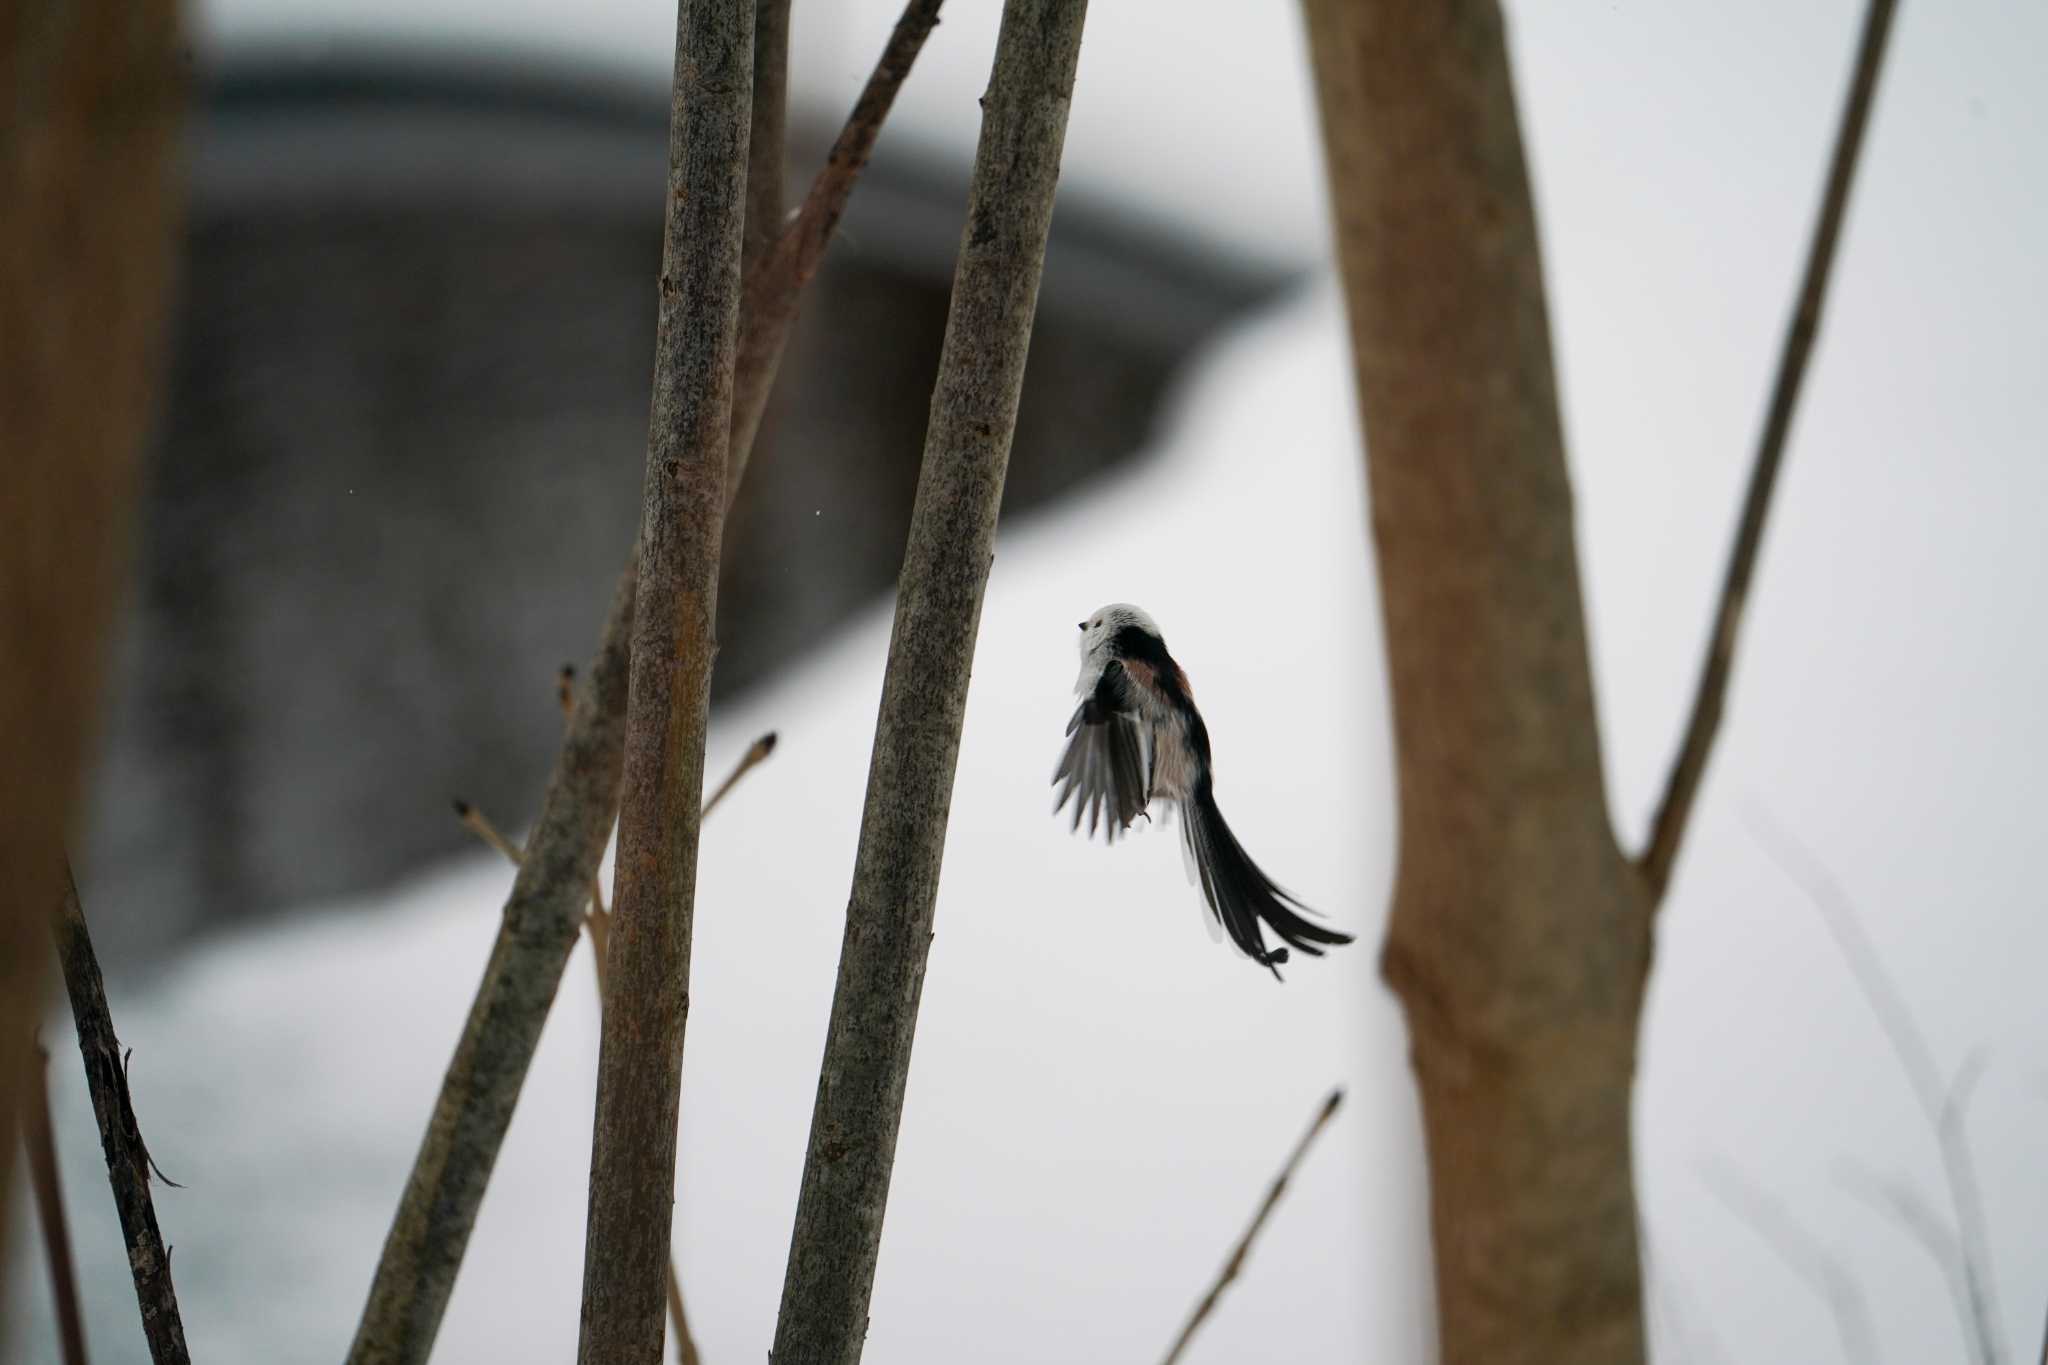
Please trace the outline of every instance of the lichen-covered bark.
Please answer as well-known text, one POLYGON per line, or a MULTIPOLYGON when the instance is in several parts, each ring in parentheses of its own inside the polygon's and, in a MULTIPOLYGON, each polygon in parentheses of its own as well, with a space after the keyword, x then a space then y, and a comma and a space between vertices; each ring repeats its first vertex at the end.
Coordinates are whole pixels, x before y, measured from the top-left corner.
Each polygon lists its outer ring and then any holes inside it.
POLYGON ((1362 414, 1394 715, 1400 807, 1399 866, 1383 966, 1406 1011, 1425 1118, 1442 1355, 1451 1364, 1639 1361, 1644 1353, 1629 1104, 1649 928, 1648 890, 1616 846, 1608 820, 1536 231, 1498 8, 1491 0, 1305 0, 1362 414))
POLYGON ((579 1357, 585 1365, 655 1365, 661 1354, 691 936, 732 405, 748 158, 755 0, 683 0, 679 7, 670 136, 670 161, 628 702, 606 999, 599 1060, 579 1357))
POLYGON ((970 671, 1027 354, 1085 12, 1085 0, 1007 0, 988 92, 951 305, 900 584, 842 949, 772 1357, 776 1365, 851 1365, 861 1354, 929 944, 970 671))
MULTIPOLYGON (((136 459, 151 414, 177 223, 176 139, 184 97, 175 5, 164 0, 85 5, 72 0, 9 0, 0 6, 0 808, 0 1136, 16 1132, 33 1030, 47 996, 49 916, 63 893, 63 852, 100 707, 103 646, 126 567, 136 459)), ((0 1158, 0 1228, 10 1228, 15 1162, 0 1158)), ((14 1282, 4 1264, 14 1239, 0 1236, 0 1299, 14 1282)))

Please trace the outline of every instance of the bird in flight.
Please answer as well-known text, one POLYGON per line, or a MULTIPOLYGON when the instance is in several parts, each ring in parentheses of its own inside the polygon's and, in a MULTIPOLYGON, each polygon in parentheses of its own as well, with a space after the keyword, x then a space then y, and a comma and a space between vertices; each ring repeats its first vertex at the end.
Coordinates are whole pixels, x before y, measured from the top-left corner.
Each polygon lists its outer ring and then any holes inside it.
POLYGON ((1100 823, 1111 843, 1159 797, 1180 809, 1184 858, 1207 903, 1212 934, 1226 933, 1239 950, 1278 976, 1291 948, 1319 957, 1326 947, 1350 943, 1354 937, 1304 918, 1305 905, 1279 888, 1255 865, 1226 824, 1215 801, 1209 736, 1183 670, 1168 652, 1159 629, 1147 612, 1128 604, 1112 604, 1079 622, 1081 668, 1075 691, 1081 700, 1067 728, 1068 742, 1052 780, 1059 790, 1055 813, 1073 799, 1073 828, 1078 830, 1085 811, 1091 837, 1100 823), (1261 926, 1270 928, 1286 946, 1268 947, 1261 926))

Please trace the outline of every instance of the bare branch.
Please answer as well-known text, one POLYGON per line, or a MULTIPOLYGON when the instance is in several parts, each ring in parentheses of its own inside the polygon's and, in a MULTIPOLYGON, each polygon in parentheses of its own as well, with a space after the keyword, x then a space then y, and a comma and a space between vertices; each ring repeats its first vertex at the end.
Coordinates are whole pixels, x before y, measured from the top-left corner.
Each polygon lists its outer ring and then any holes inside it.
POLYGON ((1830 1306, 1848 1365, 1873 1365, 1881 1359, 1865 1296, 1836 1253, 1808 1233, 1778 1199, 1750 1182, 1731 1164, 1715 1161, 1702 1172, 1707 1183, 1724 1204, 1778 1256, 1780 1260, 1830 1306))
MULTIPOLYGON (((348 1365, 423 1364, 432 1345, 486 1184, 579 924, 585 888, 590 887, 617 808, 626 691, 625 658, 631 639, 639 550, 637 544, 618 585, 586 693, 596 705, 572 718, 532 838, 551 855, 516 882, 506 916, 384 1248, 348 1365), (600 680, 595 669, 608 661, 613 667, 600 680)), ((744 386, 736 392, 734 413, 760 410, 773 366, 761 366, 751 382, 763 390, 756 400, 744 386)), ((734 440, 727 499, 736 494, 753 438, 734 440)), ((878 108, 855 107, 870 147, 887 103, 878 108)), ((858 164, 834 179, 837 204, 842 209, 859 169, 858 164)), ((909 61, 891 79, 900 85, 909 61)), ((821 256, 828 223, 815 248, 821 256)))
POLYGON ((55 937, 118 1214, 125 1240, 146 1339, 155 1365, 190 1365, 180 1312, 149 1186, 153 1165, 141 1135, 130 1095, 125 1062, 111 1018, 105 990, 69 863, 64 866, 64 891, 54 919, 55 937))
POLYGON ((937 20, 942 0, 909 0, 881 56, 797 214, 746 277, 743 333, 736 373, 728 500, 735 499, 754 445, 780 360, 798 311, 804 287, 815 274, 860 175, 867 164, 891 106, 937 20))
POLYGON ((703 804, 702 814, 707 817, 712 812, 739 780, 773 753, 778 741, 777 733, 771 731, 758 738, 748 749, 727 777, 703 804))
POLYGON ((614 890, 591 1165, 579 1360, 585 1365, 654 1365, 662 1353, 665 1266, 669 1257, 682 1054, 684 1046, 718 581, 734 391, 752 82, 754 0, 679 0, 670 122, 669 175, 641 530, 639 606, 635 617, 614 890))
POLYGON ((383 1250, 349 1357, 350 1365, 423 1365, 429 1355, 489 1177, 583 917, 583 905, 611 831, 621 772, 629 645, 638 569, 630 563, 622 574, 596 654, 580 690, 523 862, 507 900, 497 938, 383 1250))
POLYGON ((74 1262, 63 1199, 62 1184, 52 1123, 46 1072, 49 1054, 38 1042, 30 1051, 27 1101, 21 1112, 21 1126, 30 1177, 43 1232, 62 1359, 66 1365, 84 1365, 87 1359, 74 1262))
POLYGON ((1899 1179, 1881 1177, 1853 1163, 1845 1163, 1837 1179, 1850 1194, 1899 1224, 1927 1253, 1949 1289, 1963 1342, 1972 1359, 1982 1359, 1982 1343, 1978 1338, 1964 1255, 1956 1235, 1916 1191, 1899 1179))
POLYGON ((1006 0, 969 193, 968 209, 899 589, 839 966, 772 1355, 778 1365, 852 1365, 861 1355, 926 963, 971 666, 1035 310, 1086 6, 1085 0, 1006 0))
POLYGON ((1344 1095, 1339 1087, 1330 1093, 1284 1163, 1249 1224, 1235 1245, 1219 1275, 1196 1306, 1165 1357, 1165 1365, 1172 1365, 1179 1360, 1196 1331, 1213 1311, 1224 1290, 1237 1278, 1254 1242, 1310 1147, 1338 1110, 1344 1095))
POLYGON ((1870 0, 1795 309, 1785 340, 1731 555, 1725 572, 1707 655, 1697 684, 1684 737, 1653 822, 1651 836, 1638 864, 1654 900, 1662 902, 1707 766, 1725 704, 1741 623, 1789 430, 1818 328, 1837 244, 1894 13, 1896 0, 1870 0))
POLYGON ((1958 1073, 1953 1084, 1945 1082, 1913 1010, 1886 969, 1847 894, 1816 856, 1759 807, 1748 811, 1748 824, 1770 857, 1801 890, 1822 917, 1866 1003, 1882 1029, 1936 1139, 1960 1236, 1973 1322, 1970 1333, 1981 1365, 1996 1365, 2002 1358, 1985 1216, 1972 1152, 1964 1127, 1969 1098, 1982 1065, 1981 1053, 1973 1056, 1958 1073))

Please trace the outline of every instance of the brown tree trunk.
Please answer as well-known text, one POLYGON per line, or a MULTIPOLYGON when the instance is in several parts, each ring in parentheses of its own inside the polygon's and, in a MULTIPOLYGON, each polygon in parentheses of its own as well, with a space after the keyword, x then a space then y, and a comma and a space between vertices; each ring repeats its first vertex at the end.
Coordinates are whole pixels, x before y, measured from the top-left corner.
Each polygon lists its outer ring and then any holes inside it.
POLYGON ((1644 1357, 1630 1127, 1631 1091, 1652 904, 1644 882, 1613 840, 1606 805, 1536 231, 1499 14, 1493 0, 1305 0, 1362 411, 1394 714, 1400 805, 1399 867, 1382 969, 1405 1006, 1425 1120, 1443 1359, 1448 1362, 1623 1362, 1644 1357))
MULTIPOLYGON (((0 909, 0 1135, 15 1132, 33 1027, 45 1000, 49 919, 64 892, 63 853, 99 708, 102 647, 125 568, 135 460, 150 414, 176 221, 175 137, 183 98, 175 6, 162 0, 97 5, 69 0, 9 0, 0 6, 0 909)), ((0 1159, 0 1228, 12 1228, 9 1194, 15 1162, 0 1159)), ((0 1296, 9 1283, 4 1257, 12 1238, 0 1237, 0 1296)))

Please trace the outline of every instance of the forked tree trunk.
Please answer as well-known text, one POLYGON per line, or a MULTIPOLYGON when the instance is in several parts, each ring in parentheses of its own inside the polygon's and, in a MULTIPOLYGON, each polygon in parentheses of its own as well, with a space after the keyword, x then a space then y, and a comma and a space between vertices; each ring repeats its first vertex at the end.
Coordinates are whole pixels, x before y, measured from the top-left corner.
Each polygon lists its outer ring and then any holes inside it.
POLYGON ((1631 1091, 1651 913, 1649 890, 1612 836, 1605 797, 1537 239, 1499 13, 1492 0, 1305 0, 1362 413, 1394 714, 1400 808, 1399 866, 1382 969, 1404 1005, 1425 1119, 1443 1359, 1453 1365, 1639 1361, 1644 1353, 1630 1131, 1631 1091))

